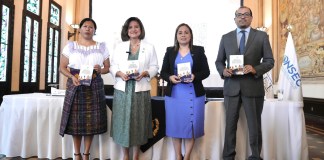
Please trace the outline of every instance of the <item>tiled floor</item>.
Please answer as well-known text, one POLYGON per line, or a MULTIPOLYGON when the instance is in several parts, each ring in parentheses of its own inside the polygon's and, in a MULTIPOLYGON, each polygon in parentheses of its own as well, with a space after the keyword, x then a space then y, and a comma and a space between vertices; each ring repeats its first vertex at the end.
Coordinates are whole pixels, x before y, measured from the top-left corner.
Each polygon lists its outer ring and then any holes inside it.
POLYGON ((309 153, 309 159, 312 160, 324 160, 324 122, 323 118, 315 117, 310 117, 306 115, 305 117, 306 123, 307 138, 309 153))
POLYGON ((311 131, 307 131, 307 137, 309 152, 309 159, 312 160, 324 160, 324 137, 322 133, 322 135, 311 131))

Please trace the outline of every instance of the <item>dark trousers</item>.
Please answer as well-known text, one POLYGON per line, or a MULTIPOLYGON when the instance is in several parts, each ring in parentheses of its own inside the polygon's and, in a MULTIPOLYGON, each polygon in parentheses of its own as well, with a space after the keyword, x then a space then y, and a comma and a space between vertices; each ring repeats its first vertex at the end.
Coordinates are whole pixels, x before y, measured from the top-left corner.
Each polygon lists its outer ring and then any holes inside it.
POLYGON ((237 125, 239 117, 239 113, 241 106, 243 106, 245 113, 247 121, 249 134, 249 141, 251 149, 252 154, 248 158, 249 160, 256 159, 256 160, 260 159, 260 154, 262 146, 261 118, 262 108, 263 110, 264 97, 248 97, 237 95, 239 96, 225 96, 224 99, 226 114, 226 119, 225 138, 224 143, 223 156, 224 160, 234 160, 235 158, 236 137, 237 125))

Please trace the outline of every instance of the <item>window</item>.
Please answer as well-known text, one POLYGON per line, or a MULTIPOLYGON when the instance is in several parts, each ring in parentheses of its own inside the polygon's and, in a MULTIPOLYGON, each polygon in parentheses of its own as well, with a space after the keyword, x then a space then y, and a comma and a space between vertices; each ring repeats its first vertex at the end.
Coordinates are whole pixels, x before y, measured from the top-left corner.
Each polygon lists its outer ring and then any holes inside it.
POLYGON ((20 78, 20 92, 25 93, 34 92, 39 90, 39 79, 40 59, 41 25, 41 0, 25 0, 24 5, 23 15, 22 30, 22 34, 21 55, 20 78))
POLYGON ((59 69, 60 42, 61 32, 61 6, 56 3, 52 0, 50 0, 49 11, 49 21, 47 29, 47 43, 46 64, 46 84, 45 82, 46 87, 45 88, 46 92, 50 92, 50 87, 53 86, 58 86, 59 76, 58 67, 59 69))
POLYGON ((0 34, 0 86, 1 90, 0 97, 0 104, 2 101, 2 96, 5 94, 9 94, 11 90, 11 76, 12 56, 13 34, 13 29, 14 5, 13 0, 8 0, 4 1, 0 1, 0 13, 1 17, 0 26, 1 31, 0 34))

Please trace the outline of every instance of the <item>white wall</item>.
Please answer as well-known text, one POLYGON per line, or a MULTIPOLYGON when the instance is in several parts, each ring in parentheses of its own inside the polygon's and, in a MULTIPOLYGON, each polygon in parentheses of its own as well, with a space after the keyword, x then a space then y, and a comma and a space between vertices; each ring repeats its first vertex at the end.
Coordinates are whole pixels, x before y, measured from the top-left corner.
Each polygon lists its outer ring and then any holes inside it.
MULTIPOLYGON (((200 1, 190 0, 166 0, 160 1, 142 0, 134 2, 130 0, 116 1, 112 1, 92 0, 92 18, 96 21, 98 28, 96 33, 95 40, 106 42, 111 53, 116 44, 121 41, 120 34, 122 26, 127 18, 134 16, 140 18, 144 25, 146 33, 145 40, 153 44, 157 52, 160 66, 161 67, 166 48, 173 45, 175 30, 180 23, 185 23, 189 24, 193 31, 194 40, 194 44, 204 46, 211 72, 210 77, 203 82, 206 87, 219 87, 223 86, 223 82, 216 71, 215 62, 221 37, 224 34, 236 28, 234 21, 234 15, 235 11, 240 5, 240 1, 236 0, 216 1, 204 0, 200 1)), ((112 84, 111 77, 105 75, 104 79, 106 84, 112 84)))
POLYGON ((314 98, 324 99, 324 84, 312 83, 314 84, 308 83, 304 83, 302 84, 303 88, 302 87, 303 91, 303 97, 307 97, 314 98))
MULTIPOLYGON (((302 80, 302 89, 303 97, 313 98, 324 99, 324 84, 321 84, 324 82, 313 82, 315 81, 309 82, 308 81, 304 82, 302 80)), ((278 93, 277 92, 277 84, 275 84, 274 87, 274 94, 278 93)))

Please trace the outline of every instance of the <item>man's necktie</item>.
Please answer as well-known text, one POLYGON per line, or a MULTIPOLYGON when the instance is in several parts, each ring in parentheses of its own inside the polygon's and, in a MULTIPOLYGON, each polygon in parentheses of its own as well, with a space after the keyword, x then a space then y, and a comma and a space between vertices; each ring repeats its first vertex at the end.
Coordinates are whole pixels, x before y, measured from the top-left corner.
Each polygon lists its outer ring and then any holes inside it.
POLYGON ((245 50, 245 32, 247 31, 244 30, 239 31, 243 34, 242 35, 240 42, 239 49, 241 55, 243 55, 245 50))

